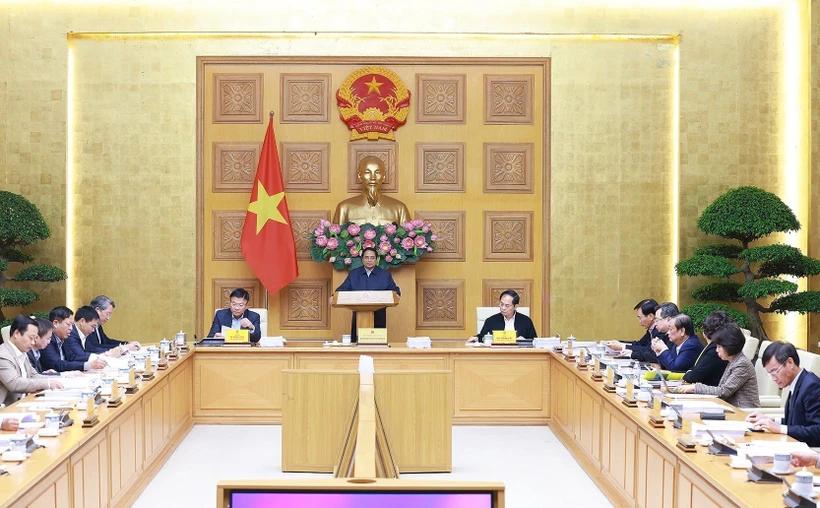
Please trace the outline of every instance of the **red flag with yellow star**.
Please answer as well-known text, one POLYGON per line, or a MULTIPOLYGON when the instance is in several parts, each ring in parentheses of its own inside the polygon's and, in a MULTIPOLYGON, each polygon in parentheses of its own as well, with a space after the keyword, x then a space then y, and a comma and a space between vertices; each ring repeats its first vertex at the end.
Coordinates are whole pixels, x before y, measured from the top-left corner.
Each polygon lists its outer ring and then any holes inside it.
POLYGON ((272 294, 277 292, 298 277, 298 270, 294 239, 282 180, 280 162, 273 127, 273 116, 271 115, 263 145, 241 238, 241 249, 244 257, 268 292, 272 294))

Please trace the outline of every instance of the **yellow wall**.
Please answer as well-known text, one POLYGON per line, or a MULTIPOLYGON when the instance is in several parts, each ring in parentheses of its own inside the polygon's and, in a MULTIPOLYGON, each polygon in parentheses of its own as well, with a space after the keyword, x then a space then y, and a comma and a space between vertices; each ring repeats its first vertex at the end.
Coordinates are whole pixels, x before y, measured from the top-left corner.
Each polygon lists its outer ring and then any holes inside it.
MULTIPOLYGON (((102 291, 118 301, 118 313, 109 327, 114 334, 153 341, 180 328, 193 330, 195 267, 195 68, 197 55, 323 55, 552 56, 551 279, 551 332, 580 337, 638 337, 631 306, 645 296, 686 301, 697 281, 680 281, 680 299, 670 266, 707 240, 694 226, 701 209, 729 187, 751 183, 779 193, 784 189, 784 99, 783 8, 748 2, 688 2, 686 9, 661 9, 658 2, 633 0, 616 7, 554 0, 535 10, 526 0, 491 4, 423 2, 391 9, 327 1, 281 5, 236 1, 229 10, 214 2, 168 8, 155 1, 119 7, 90 2, 47 4, 12 3, 0 7, 0 187, 25 194, 41 208, 55 235, 39 248, 40 259, 64 265, 65 227, 67 70, 69 41, 74 47, 75 108, 72 132, 74 200, 72 306, 102 291), (156 32, 198 32, 185 35, 89 37, 66 32, 156 32), (675 165, 676 119, 673 113, 679 99, 680 166, 675 165), (613 34, 617 36, 572 36, 547 34, 613 34), (380 31, 401 32, 383 36, 365 32, 380 31), (211 32, 245 32, 214 36, 211 32)), ((805 326, 787 330, 776 317, 768 332, 805 344, 805 326)), ((61 301, 63 284, 45 297, 44 308, 61 301)))

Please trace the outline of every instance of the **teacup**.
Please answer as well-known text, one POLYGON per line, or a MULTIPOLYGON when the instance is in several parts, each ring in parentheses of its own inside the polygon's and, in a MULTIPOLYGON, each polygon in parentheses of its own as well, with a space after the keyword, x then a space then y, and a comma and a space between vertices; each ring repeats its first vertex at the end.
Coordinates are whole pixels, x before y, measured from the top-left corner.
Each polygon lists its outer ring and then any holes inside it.
POLYGON ((779 473, 788 473, 790 470, 790 465, 791 457, 789 453, 774 453, 774 461, 772 471, 779 473))

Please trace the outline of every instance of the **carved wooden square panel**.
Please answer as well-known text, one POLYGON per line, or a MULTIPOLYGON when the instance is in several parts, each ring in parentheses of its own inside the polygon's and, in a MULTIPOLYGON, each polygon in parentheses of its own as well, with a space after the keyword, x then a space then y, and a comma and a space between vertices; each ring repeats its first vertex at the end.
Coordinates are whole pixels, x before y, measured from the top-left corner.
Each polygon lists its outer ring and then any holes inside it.
POLYGON ((465 261, 466 244, 465 239, 465 223, 466 211, 415 211, 415 218, 423 220, 432 224, 432 231, 436 234, 435 251, 427 254, 420 258, 421 261, 465 261))
POLYGON ((330 323, 330 311, 328 300, 330 293, 330 279, 298 279, 283 289, 280 293, 280 329, 329 329, 330 323))
POLYGON ((214 74, 214 97, 213 123, 263 123, 262 103, 263 99, 263 74, 214 74))
POLYGON ((465 283, 464 279, 416 279, 416 328, 421 329, 464 329, 464 311, 465 301, 464 291, 465 283))
POLYGON ((230 302, 230 293, 237 288, 243 288, 250 293, 249 307, 254 308, 265 308, 265 290, 260 281, 255 278, 216 278, 212 279, 213 301, 216 308, 221 308, 228 307, 230 302))
POLYGON ((512 212, 506 211, 484 211, 484 228, 483 261, 533 261, 533 212, 529 211, 512 212))
MULTIPOLYGON (((504 291, 511 289, 517 292, 520 298, 519 305, 526 307, 532 307, 533 303, 532 293, 533 279, 483 279, 482 284, 482 305, 491 307, 498 305, 500 298, 500 294, 504 291)), ((535 314, 531 309, 530 314, 535 314)))
POLYGON ((533 165, 533 143, 484 143, 484 192, 491 193, 533 193, 534 170, 533 165))
POLYGON ((253 142, 213 142, 212 180, 212 192, 228 192, 247 193, 251 191, 261 151, 261 143, 253 142))
POLYGON ((366 156, 375 156, 381 159, 385 163, 386 174, 382 188, 382 192, 391 193, 398 191, 398 160, 397 142, 388 141, 365 141, 363 142, 350 142, 348 145, 349 154, 348 161, 348 192, 353 192, 357 193, 361 192, 361 183, 358 177, 357 168, 359 161, 366 156))
POLYGON ((281 150, 281 163, 283 184, 287 192, 330 192, 329 162, 330 143, 289 143, 283 142, 281 150))
POLYGON ((310 252, 312 231, 318 226, 320 219, 330 220, 330 210, 291 210, 289 212, 296 250, 297 260, 311 260, 310 252))
POLYGON ((533 91, 534 75, 484 75, 484 124, 533 124, 533 91))
POLYGON ((330 92, 331 74, 297 74, 283 73, 280 78, 281 110, 282 114, 280 118, 280 123, 330 123, 330 92))
POLYGON ((246 216, 246 212, 241 210, 213 210, 213 260, 240 260, 244 259, 241 252, 240 240, 246 216))
POLYGON ((464 171, 464 161, 465 143, 416 143, 416 162, 415 179, 417 192, 465 192, 464 171))
POLYGON ((455 75, 435 74, 416 74, 417 94, 417 108, 416 123, 466 123, 466 97, 465 88, 466 74, 455 75))

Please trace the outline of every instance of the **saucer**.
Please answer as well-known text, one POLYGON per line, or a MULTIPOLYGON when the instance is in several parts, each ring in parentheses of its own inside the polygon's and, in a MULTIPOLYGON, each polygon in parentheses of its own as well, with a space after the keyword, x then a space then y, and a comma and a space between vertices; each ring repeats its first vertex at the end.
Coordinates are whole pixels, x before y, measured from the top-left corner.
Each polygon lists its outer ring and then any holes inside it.
POLYGON ((780 476, 786 476, 794 474, 797 471, 793 468, 791 468, 787 471, 778 471, 772 468, 768 469, 768 472, 780 476))
POLYGON ((751 461, 747 460, 740 462, 730 462, 730 466, 734 469, 747 469, 752 465, 751 461))

